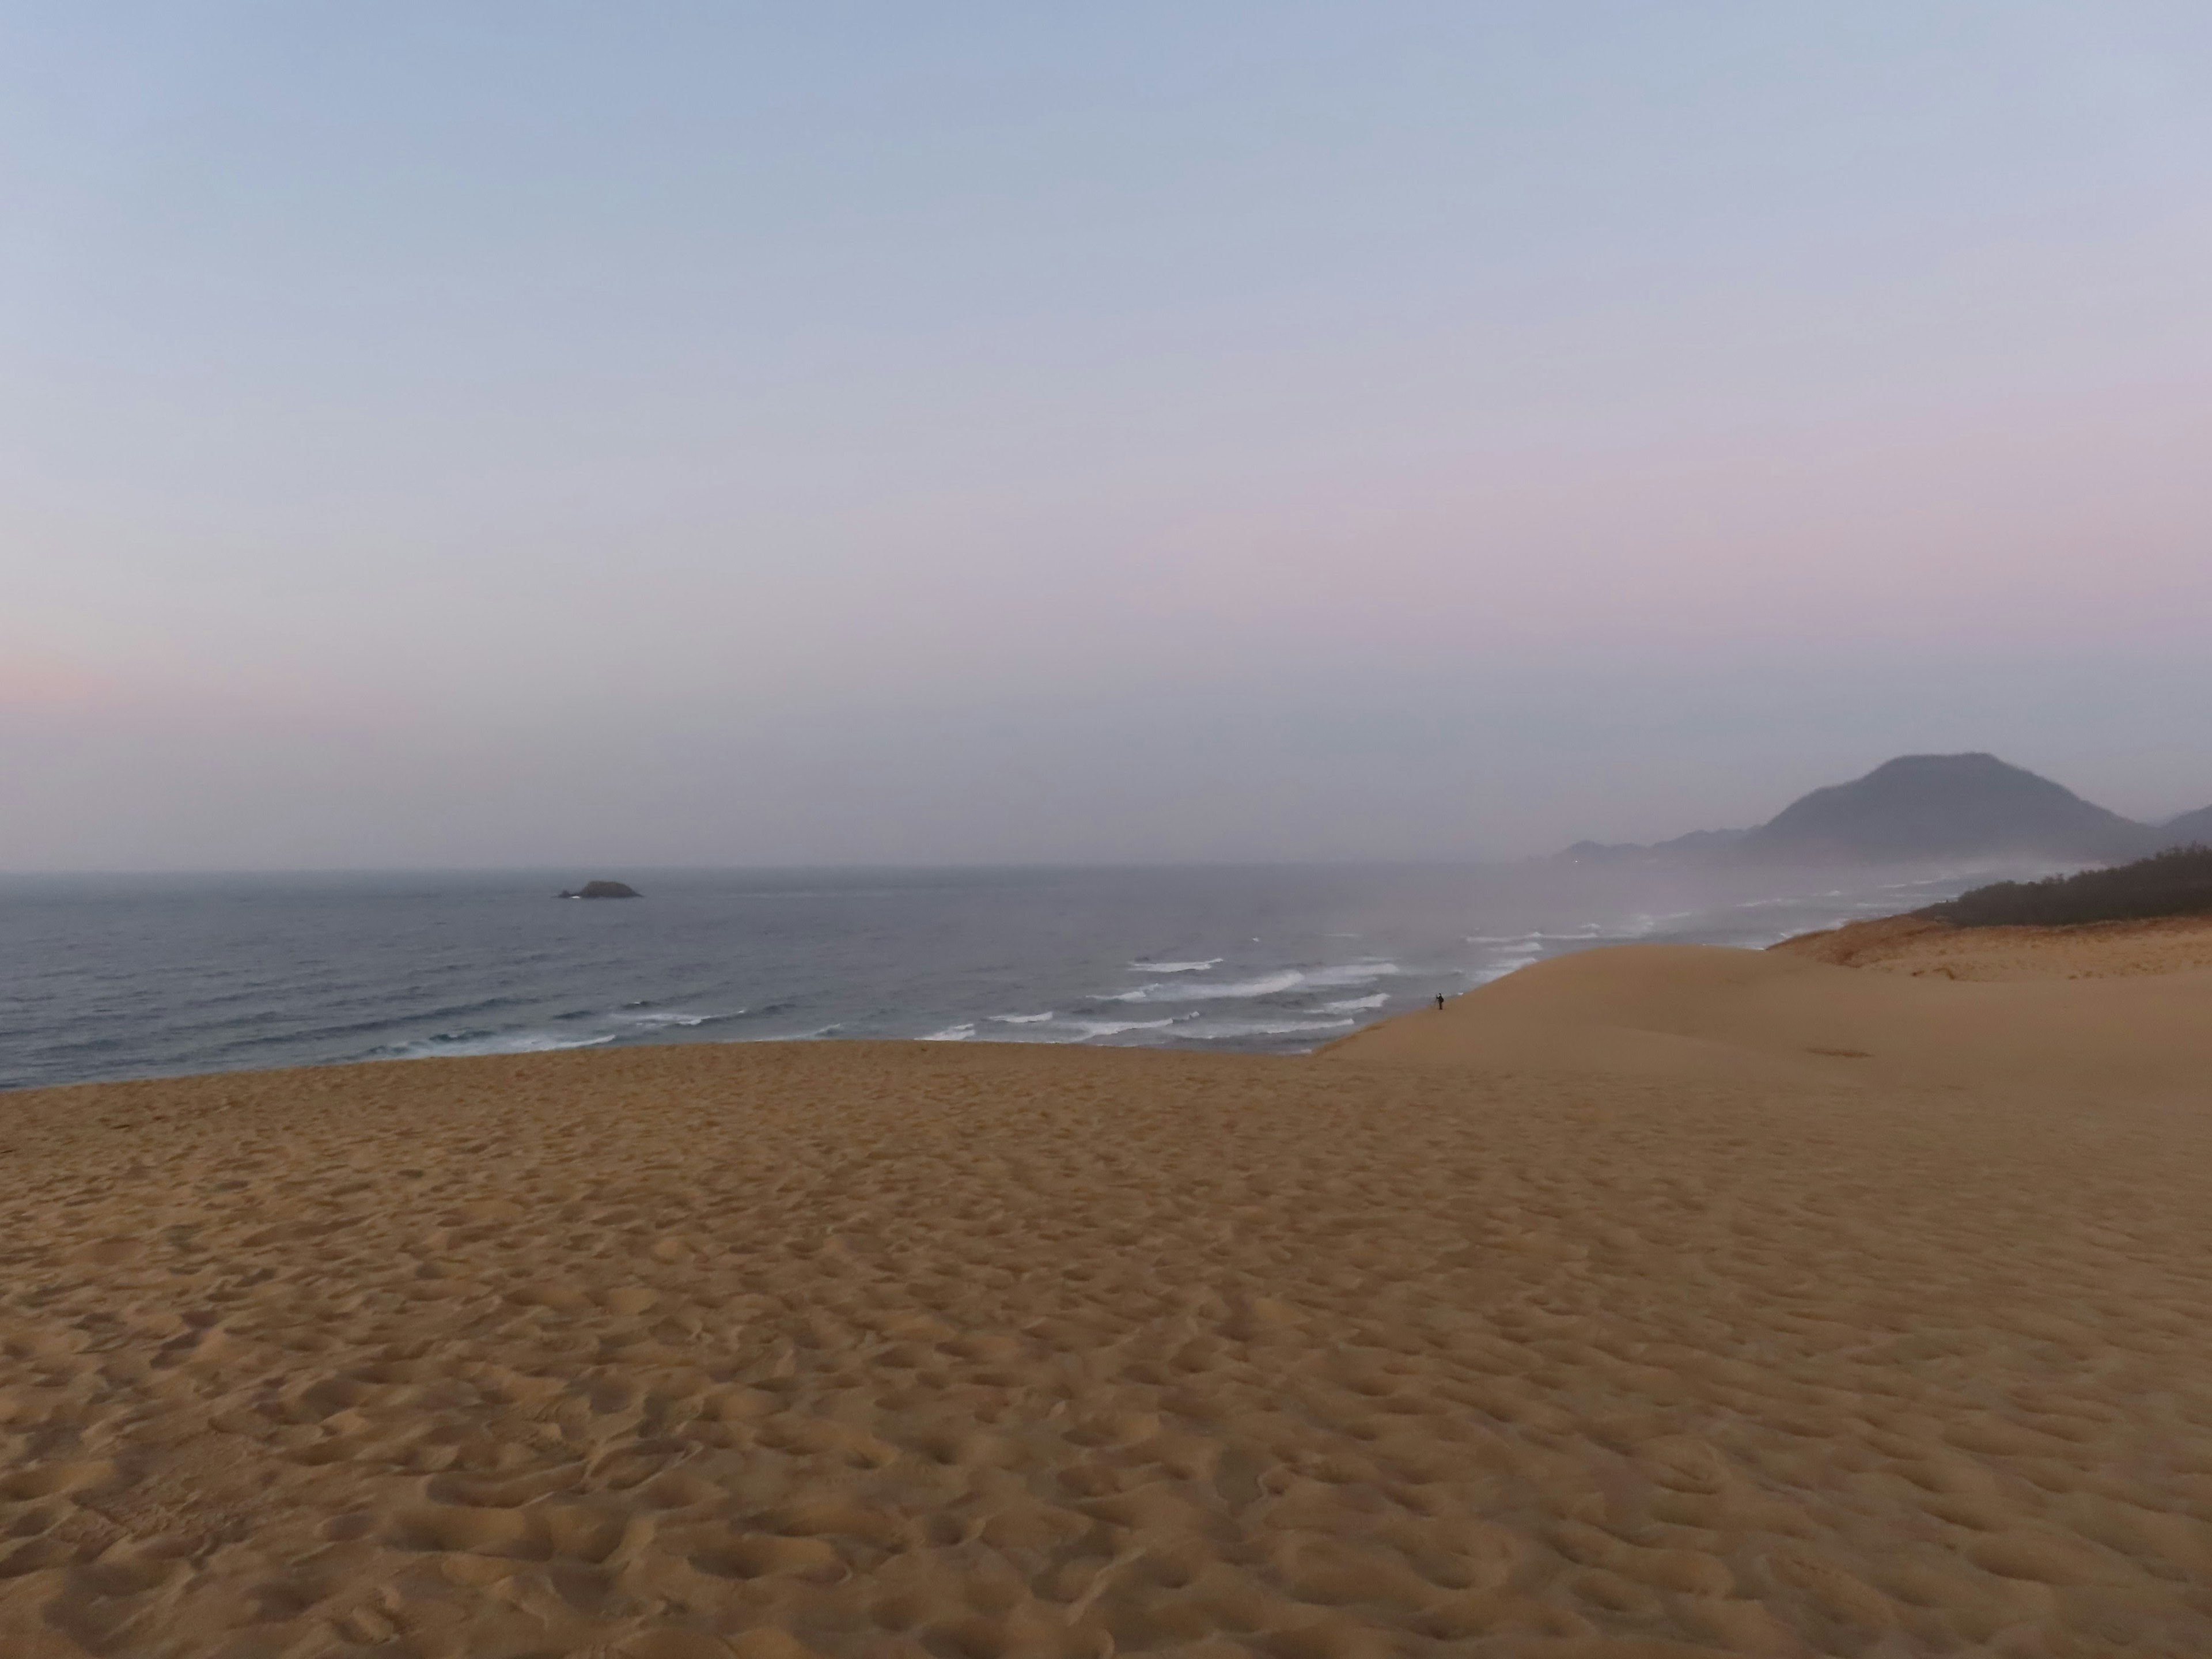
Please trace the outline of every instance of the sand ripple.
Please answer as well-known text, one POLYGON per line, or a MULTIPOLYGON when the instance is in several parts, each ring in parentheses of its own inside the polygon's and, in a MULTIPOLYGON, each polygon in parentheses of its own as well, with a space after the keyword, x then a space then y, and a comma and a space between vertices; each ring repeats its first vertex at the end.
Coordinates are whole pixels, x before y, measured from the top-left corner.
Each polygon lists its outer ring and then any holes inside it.
POLYGON ((2212 1652, 2212 1146, 2202 1114, 2106 1103, 2086 1115, 1984 1097, 1586 1076, 1544 1082, 1335 1061, 860 1044, 680 1048, 456 1060, 58 1091, 0 1099, 0 1635, 7 1655, 805 1656, 1407 1655, 2176 1655, 2212 1652))

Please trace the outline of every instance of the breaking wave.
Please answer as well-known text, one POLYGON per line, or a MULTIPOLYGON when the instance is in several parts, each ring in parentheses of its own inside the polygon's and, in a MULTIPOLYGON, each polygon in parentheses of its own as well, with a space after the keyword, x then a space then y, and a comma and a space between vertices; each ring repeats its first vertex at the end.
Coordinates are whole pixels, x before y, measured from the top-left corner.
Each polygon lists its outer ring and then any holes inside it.
POLYGON ((1130 1002, 1163 1002, 1257 999, 1296 991, 1348 988, 1402 974, 1405 970, 1393 962, 1370 962, 1304 969, 1285 969, 1251 979, 1229 981, 1177 981, 1148 984, 1115 995, 1110 1000, 1130 1002))

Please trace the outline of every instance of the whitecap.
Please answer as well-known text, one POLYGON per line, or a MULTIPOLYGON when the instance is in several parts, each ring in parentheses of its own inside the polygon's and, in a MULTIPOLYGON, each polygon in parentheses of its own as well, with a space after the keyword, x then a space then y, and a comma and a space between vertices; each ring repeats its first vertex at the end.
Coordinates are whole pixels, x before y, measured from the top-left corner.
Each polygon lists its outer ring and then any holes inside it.
POLYGON ((1665 924, 1682 921, 1696 915, 1698 912, 1686 910, 1669 913, 1640 913, 1614 935, 1623 939, 1640 939, 1647 937, 1665 924))
POLYGON ((1368 984, 1378 979, 1401 975, 1405 970, 1391 961, 1372 961, 1306 969, 1285 969, 1249 980, 1228 981, 1182 981, 1147 985, 1118 995, 1110 1000, 1137 1002, 1155 1002, 1255 999, 1299 989, 1334 989, 1368 984))
POLYGON ((1492 945, 1536 945, 1547 943, 1575 943, 1607 937, 1607 930, 1601 924, 1590 923, 1570 931, 1554 931, 1535 930, 1514 935, 1481 934, 1466 936, 1467 943, 1492 945))
POLYGON ((1192 1015, 1183 1015, 1152 1021, 1077 1021, 1074 1027, 1081 1033, 1080 1040, 1088 1041, 1121 1035, 1129 1031, 1165 1029, 1196 1017, 1192 1015))
POLYGON ((1201 961, 1165 962, 1136 961, 1127 964, 1132 971, 1145 973, 1172 974, 1209 970, 1218 965, 1224 958, 1215 958, 1201 961))
POLYGON ((937 1042, 952 1042, 974 1039, 977 1029, 973 1022, 957 1024, 924 1036, 918 1040, 937 1042))
POLYGON ((430 1037, 373 1051, 376 1058, 402 1059, 534 1054, 603 1045, 615 1041, 616 1033, 579 1037, 550 1032, 525 1030, 507 1032, 471 1031, 438 1034, 430 1037))
POLYGON ((1466 971, 1465 976, 1476 985, 1487 984, 1530 966, 1544 958, 1544 953, 1539 950, 1504 956, 1488 963, 1481 969, 1466 971))
POLYGON ((1304 975, 1295 969, 1285 969, 1249 981, 1210 982, 1193 981, 1144 986, 1111 999, 1124 1001, 1180 1001, 1249 998, 1273 994, 1296 988, 1304 981, 1304 975))
POLYGON ((1378 992, 1367 996, 1338 1000, 1320 1005, 1320 1012, 1333 1013, 1347 1013, 1379 1008, 1388 1001, 1388 994, 1378 992))
POLYGON ((1359 1022, 1351 1018, 1328 1019, 1296 1019, 1240 1021, 1214 1020, 1186 1026, 1173 1033, 1179 1039, 1207 1042, 1237 1040, 1251 1037, 1315 1034, 1346 1029, 1356 1025, 1359 1022))
POLYGON ((811 1042, 823 1039, 843 1029, 842 1023, 834 1022, 816 1029, 796 1032, 762 1032, 725 1040, 740 1042, 811 1042))
POLYGON ((1401 975, 1406 971, 1394 962, 1372 959, 1364 962, 1306 970, 1303 982, 1316 988, 1333 988, 1367 984, 1381 978, 1401 975))
POLYGON ((992 1021, 1011 1024, 1029 1024, 1051 1021, 1055 1018, 1053 1012, 1038 1013, 1021 1014, 1000 1014, 988 1017, 992 1021))

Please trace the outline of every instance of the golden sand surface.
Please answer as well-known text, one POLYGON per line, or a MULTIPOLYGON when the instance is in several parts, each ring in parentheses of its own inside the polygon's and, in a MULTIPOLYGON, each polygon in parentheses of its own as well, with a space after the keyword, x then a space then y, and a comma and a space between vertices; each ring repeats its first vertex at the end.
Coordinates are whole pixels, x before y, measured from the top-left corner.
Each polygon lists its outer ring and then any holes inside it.
POLYGON ((1867 921, 1791 939, 1770 949, 1837 965, 1867 968, 1887 973, 1978 981, 2101 978, 2172 974, 2212 969, 2212 916, 2190 916, 2054 927, 1960 927, 1908 915, 1867 921))
POLYGON ((2199 1656, 2212 1652, 2212 976, 1979 985, 1863 973, 1781 954, 1634 947, 1555 961, 1303 1059, 936 1044, 727 1045, 418 1062, 60 1089, 0 1097, 0 1655, 626 1656, 645 1659, 1263 1654, 1275 1659, 1431 1655, 2199 1656))

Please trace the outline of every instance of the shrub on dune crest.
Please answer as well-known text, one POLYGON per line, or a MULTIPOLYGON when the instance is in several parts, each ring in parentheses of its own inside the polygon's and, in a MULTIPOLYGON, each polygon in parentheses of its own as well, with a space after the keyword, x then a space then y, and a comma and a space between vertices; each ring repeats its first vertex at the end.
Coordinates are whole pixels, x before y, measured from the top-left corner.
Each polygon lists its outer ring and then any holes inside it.
POLYGON ((2027 882, 2002 882, 1970 890, 1956 899, 1926 908, 1917 914, 1962 927, 2051 926, 2212 914, 2212 846, 2199 844, 2170 849, 2126 865, 2027 882))

